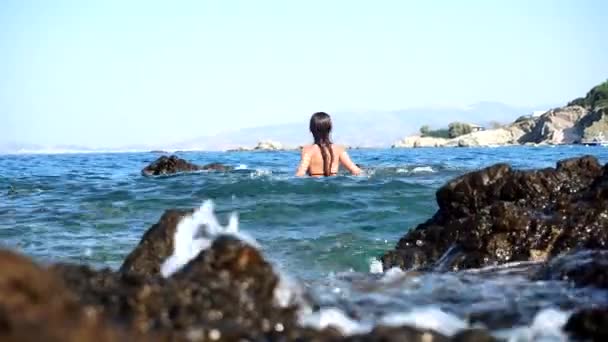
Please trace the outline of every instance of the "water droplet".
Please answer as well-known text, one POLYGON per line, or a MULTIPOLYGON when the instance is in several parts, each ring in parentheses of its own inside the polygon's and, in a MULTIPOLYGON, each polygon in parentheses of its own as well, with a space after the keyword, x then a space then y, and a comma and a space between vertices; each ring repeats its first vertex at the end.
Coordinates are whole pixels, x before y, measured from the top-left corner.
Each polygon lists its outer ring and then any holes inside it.
POLYGON ((210 339, 215 341, 220 339, 221 335, 220 331, 216 329, 211 329, 209 333, 209 337, 210 339))
POLYGON ((424 242, 421 240, 416 240, 416 245, 420 247, 421 246, 423 246, 424 242))
POLYGON ((284 331, 284 327, 282 323, 277 323, 275 326, 275 331, 279 332, 283 332, 284 331))

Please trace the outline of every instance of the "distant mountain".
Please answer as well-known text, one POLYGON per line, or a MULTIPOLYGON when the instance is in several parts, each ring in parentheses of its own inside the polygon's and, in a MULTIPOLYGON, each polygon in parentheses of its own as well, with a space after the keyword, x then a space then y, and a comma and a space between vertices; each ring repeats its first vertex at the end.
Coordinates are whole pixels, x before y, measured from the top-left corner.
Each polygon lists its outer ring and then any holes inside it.
MULTIPOLYGON (((434 128, 443 127, 454 121, 461 121, 486 126, 493 121, 504 123, 512 122, 519 116, 529 114, 536 110, 547 110, 552 106, 540 107, 515 107, 496 102, 482 102, 463 108, 416 108, 392 111, 374 111, 331 113, 334 124, 334 140, 338 142, 352 146, 388 146, 396 140, 417 132, 422 125, 428 125, 434 128)), ((245 146, 254 146, 258 141, 268 139, 278 141, 287 146, 297 146, 310 142, 311 137, 308 131, 308 119, 306 116, 301 122, 242 129, 194 139, 173 145, 171 149, 200 149, 221 150, 245 146)))
MULTIPOLYGON (((422 125, 429 125, 432 129, 446 127, 450 122, 459 121, 487 126, 491 121, 510 123, 520 116, 539 110, 546 110, 558 106, 515 107, 496 102, 480 102, 464 108, 451 107, 429 108, 418 108, 390 111, 376 111, 344 112, 331 113, 334 123, 334 141, 351 146, 371 147, 389 146, 395 141, 417 132, 422 125)), ((240 129, 161 146, 155 143, 124 146, 120 148, 107 148, 101 145, 94 148, 73 145, 53 146, 43 146, 31 144, 0 143, 0 153, 28 153, 97 152, 141 151, 158 150, 223 150, 241 147, 253 147, 261 140, 272 140, 280 142, 284 145, 296 147, 303 144, 310 143, 311 139, 308 129, 308 117, 304 117, 298 122, 240 129)))

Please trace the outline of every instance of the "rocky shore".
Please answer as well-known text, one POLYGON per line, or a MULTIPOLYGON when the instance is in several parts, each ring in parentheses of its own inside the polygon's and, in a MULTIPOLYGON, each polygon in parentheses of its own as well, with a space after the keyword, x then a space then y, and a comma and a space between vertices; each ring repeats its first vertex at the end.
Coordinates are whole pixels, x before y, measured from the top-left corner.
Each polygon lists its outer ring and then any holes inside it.
POLYGON ((404 138, 394 143, 392 148, 431 147, 462 147, 518 145, 549 145, 576 144, 591 140, 599 136, 608 135, 608 106, 606 102, 608 91, 608 81, 591 89, 585 97, 572 101, 566 106, 549 110, 539 116, 522 116, 512 123, 499 128, 477 131, 449 139, 415 135, 404 138))
POLYGON ((597 135, 603 132, 608 132, 608 116, 605 109, 597 110, 590 110, 580 106, 568 106, 550 110, 538 117, 523 117, 505 127, 480 131, 467 134, 452 139, 428 137, 417 135, 407 137, 394 143, 392 148, 431 147, 461 147, 523 145, 550 145, 575 144, 592 139, 597 135))
MULTIPOLYGON (((298 315, 314 305, 285 285, 284 281, 255 247, 229 234, 220 234, 210 241, 210 245, 167 277, 162 276, 163 263, 176 253, 177 232, 182 221, 188 218, 192 211, 168 210, 143 236, 139 244, 127 257, 119 270, 102 269, 96 270, 84 265, 69 264, 37 265, 25 257, 6 250, 0 251, 0 341, 264 341, 449 341, 448 337, 432 331, 405 326, 399 327, 377 327, 368 333, 345 336, 338 330, 329 327, 319 330, 299 326, 298 315)), ((465 330, 452 337, 458 341, 471 341, 480 336, 492 341, 486 331, 465 330)))
MULTIPOLYGON (((7 341, 391 341, 496 341, 485 329, 464 329, 451 336, 409 325, 377 326, 368 331, 347 334, 328 323, 314 329, 302 323, 302 318, 318 309, 318 304, 301 288, 288 282, 265 258, 253 242, 241 237, 234 221, 226 227, 216 227, 205 206, 195 210, 167 210, 154 225, 149 228, 118 270, 92 268, 88 266, 67 263, 40 265, 12 251, 0 250, 0 340, 7 341)), ((527 276, 532 280, 563 280, 575 287, 592 287, 608 291, 608 165, 601 165, 593 156, 558 161, 555 168, 520 172, 503 163, 455 178, 437 191, 438 210, 429 220, 404 235, 394 248, 382 257, 384 271, 394 267, 421 272, 444 273, 504 264, 516 261, 535 262, 536 267, 527 276)), ((591 307, 576 312, 562 328, 572 337, 601 340, 607 336, 608 308, 591 307)))
MULTIPOLYGON (((395 267, 411 270, 445 272, 499 265, 511 262, 539 262, 545 265, 531 277, 537 280, 562 280, 571 282, 572 286, 590 286, 608 290, 608 168, 608 164, 603 166, 592 156, 559 161, 555 168, 529 171, 518 171, 505 164, 499 164, 455 178, 438 190, 436 196, 439 209, 430 219, 404 235, 393 249, 381 257, 384 269, 395 267)), ((601 322, 608 322, 608 309, 595 309, 575 314, 565 328, 577 336, 599 340, 599 336, 607 336, 601 322)))

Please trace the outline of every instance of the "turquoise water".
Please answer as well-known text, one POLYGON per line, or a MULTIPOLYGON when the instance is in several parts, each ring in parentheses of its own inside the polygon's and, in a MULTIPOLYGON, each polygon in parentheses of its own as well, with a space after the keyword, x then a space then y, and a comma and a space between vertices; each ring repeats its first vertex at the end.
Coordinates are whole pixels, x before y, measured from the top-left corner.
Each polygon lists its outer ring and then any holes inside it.
POLYGON ((259 241, 265 253, 271 260, 294 276, 305 279, 313 279, 333 273, 352 270, 368 272, 370 259, 391 248, 406 231, 431 216, 436 209, 434 193, 447 180, 463 173, 499 162, 508 162, 519 168, 534 168, 552 166, 559 159, 592 153, 603 162, 608 161, 608 149, 577 147, 536 148, 532 147, 510 147, 506 148, 477 148, 370 150, 352 150, 351 154, 354 160, 365 168, 367 175, 360 177, 341 176, 330 179, 299 179, 292 176, 299 157, 298 152, 238 153, 185 152, 179 156, 196 163, 220 162, 237 167, 236 171, 228 173, 199 173, 157 178, 141 177, 140 170, 160 155, 152 153, 26 155, 0 155, 0 238, 3 245, 22 251, 41 261, 75 261, 116 268, 137 243, 143 232, 157 220, 166 208, 196 208, 206 199, 214 199, 221 220, 227 220, 227 214, 233 211, 239 213, 240 227, 259 241))
POLYGON ((506 162, 523 169, 554 166, 557 160, 593 153, 603 163, 608 162, 608 148, 563 146, 559 147, 451 148, 379 150, 353 150, 350 155, 365 168, 365 176, 355 177, 344 175, 327 179, 292 177, 300 155, 296 152, 236 153, 185 152, 177 155, 199 164, 221 162, 238 168, 228 173, 193 173, 167 177, 147 178, 140 175, 140 170, 160 155, 152 153, 25 155, 0 155, 0 240, 2 245, 26 253, 41 262, 69 261, 116 268, 136 245, 144 232, 157 221, 166 208, 197 208, 206 199, 213 199, 220 220, 226 222, 231 211, 239 214, 240 229, 257 240, 266 256, 287 275, 304 285, 320 307, 336 307, 361 324, 376 324, 386 318, 437 323, 439 328, 451 325, 483 324, 499 336, 519 336, 522 331, 511 327, 518 326, 528 334, 549 334, 548 340, 560 340, 560 323, 573 310, 591 305, 608 304, 608 293, 590 288, 574 288, 561 281, 531 281, 524 275, 530 270, 526 264, 492 270, 414 275, 390 272, 384 275, 369 274, 371 261, 393 246, 403 234, 431 216, 436 210, 435 191, 448 180, 464 173, 500 162, 506 162))

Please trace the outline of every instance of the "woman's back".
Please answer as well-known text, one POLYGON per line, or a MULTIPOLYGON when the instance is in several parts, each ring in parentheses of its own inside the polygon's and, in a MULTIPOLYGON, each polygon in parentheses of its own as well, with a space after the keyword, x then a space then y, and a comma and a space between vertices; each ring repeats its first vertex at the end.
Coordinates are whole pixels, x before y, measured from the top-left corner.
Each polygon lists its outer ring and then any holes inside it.
POLYGON ((330 135, 332 128, 331 118, 327 113, 321 112, 317 112, 311 116, 309 127, 314 139, 314 145, 303 146, 300 164, 296 172, 296 176, 303 176, 307 174, 311 176, 331 176, 337 174, 340 164, 347 168, 351 173, 356 175, 362 172, 350 159, 344 147, 331 143, 330 135))
POLYGON ((320 146, 316 144, 304 146, 302 149, 302 156, 300 166, 296 174, 301 176, 307 174, 311 176, 325 176, 325 171, 326 161, 331 163, 329 175, 335 175, 338 173, 340 165, 342 165, 352 173, 355 174, 359 174, 360 170, 351 160, 345 148, 341 145, 331 144, 331 152, 325 145, 324 147, 326 156, 324 156, 320 146))

